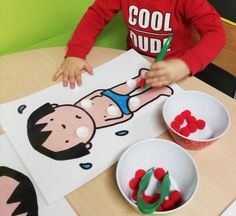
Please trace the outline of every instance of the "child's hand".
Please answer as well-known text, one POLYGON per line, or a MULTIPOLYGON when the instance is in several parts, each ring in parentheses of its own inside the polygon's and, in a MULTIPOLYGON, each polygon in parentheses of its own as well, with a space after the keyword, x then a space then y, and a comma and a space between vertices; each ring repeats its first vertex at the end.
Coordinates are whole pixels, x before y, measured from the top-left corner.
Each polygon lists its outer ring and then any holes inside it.
POLYGON ((59 77, 62 76, 63 84, 66 87, 68 84, 68 80, 70 84, 71 89, 75 87, 75 79, 77 82, 78 86, 81 86, 82 84, 81 74, 83 71, 83 70, 87 71, 90 75, 93 75, 92 67, 84 60, 80 58, 74 57, 67 57, 61 65, 54 75, 53 80, 54 81, 58 80, 59 77))
POLYGON ((146 83, 152 86, 153 87, 159 87, 174 83, 186 77, 190 74, 190 70, 186 63, 180 59, 169 59, 171 60, 167 60, 153 63, 150 68, 150 71, 145 74, 146 83))

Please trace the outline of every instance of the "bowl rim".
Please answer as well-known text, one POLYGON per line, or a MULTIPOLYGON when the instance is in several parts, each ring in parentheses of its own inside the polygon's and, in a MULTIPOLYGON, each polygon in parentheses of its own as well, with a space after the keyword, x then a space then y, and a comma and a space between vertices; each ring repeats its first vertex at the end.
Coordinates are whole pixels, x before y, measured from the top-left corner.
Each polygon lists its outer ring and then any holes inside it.
POLYGON ((171 131, 184 139, 186 139, 190 141, 197 142, 211 142, 216 140, 225 135, 226 133, 229 129, 231 122, 231 121, 228 109, 226 107, 222 102, 213 96, 204 92, 192 90, 184 90, 182 91, 177 93, 173 95, 166 99, 166 100, 164 103, 162 110, 163 117, 165 122, 167 126, 171 131), (201 94, 205 96, 209 97, 221 105, 226 113, 226 114, 228 118, 228 124, 224 131, 219 135, 213 138, 207 139, 192 139, 188 137, 186 137, 171 128, 171 127, 167 122, 166 118, 166 114, 165 114, 164 110, 167 105, 166 104, 172 99, 170 98, 176 97, 181 94, 184 94, 187 93, 201 94))
POLYGON ((179 210, 188 204, 194 197, 197 192, 199 185, 200 177, 198 167, 195 161, 188 151, 176 143, 172 141, 164 139, 154 138, 150 138, 148 139, 144 139, 135 143, 125 150, 120 157, 116 167, 116 182, 118 186, 119 190, 122 195, 132 207, 139 211, 138 208, 137 204, 136 204, 129 199, 125 194, 122 189, 120 184, 118 180, 118 171, 120 170, 121 162, 119 161, 122 161, 126 154, 138 145, 142 145, 144 143, 152 141, 159 142, 166 142, 178 148, 184 152, 190 159, 193 164, 194 168, 195 168, 197 180, 195 189, 193 193, 190 197, 185 203, 174 209, 166 211, 154 212, 151 214, 169 214, 179 210))

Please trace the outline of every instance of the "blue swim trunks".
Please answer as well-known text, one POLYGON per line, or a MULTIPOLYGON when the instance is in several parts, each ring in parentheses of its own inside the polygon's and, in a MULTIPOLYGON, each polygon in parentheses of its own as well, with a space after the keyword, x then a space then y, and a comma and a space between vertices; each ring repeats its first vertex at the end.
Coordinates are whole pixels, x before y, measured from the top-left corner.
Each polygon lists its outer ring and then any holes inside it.
POLYGON ((101 93, 106 96, 116 103, 122 112, 123 114, 128 115, 131 113, 131 112, 128 107, 128 101, 130 97, 129 95, 123 95, 116 93, 109 89, 107 90, 105 90, 101 93))

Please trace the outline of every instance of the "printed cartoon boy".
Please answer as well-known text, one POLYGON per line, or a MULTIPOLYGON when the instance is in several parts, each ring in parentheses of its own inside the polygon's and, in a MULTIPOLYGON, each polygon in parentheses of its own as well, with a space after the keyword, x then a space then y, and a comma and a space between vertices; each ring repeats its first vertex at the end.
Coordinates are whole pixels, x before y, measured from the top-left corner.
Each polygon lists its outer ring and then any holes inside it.
POLYGON ((12 216, 16 215, 25 216, 38 216, 38 207, 36 194, 33 185, 28 177, 17 171, 4 166, 0 166, 0 215, 3 216, 12 216))
POLYGON ((88 154, 92 146, 91 141, 95 133, 96 129, 102 128, 122 123, 132 118, 133 114, 144 106, 162 96, 170 96, 173 94, 173 90, 168 86, 161 88, 154 88, 140 89, 137 83, 141 80, 141 75, 149 69, 141 68, 139 72, 138 76, 126 82, 113 87, 110 89, 100 89, 95 91, 81 99, 73 105, 69 104, 60 105, 47 103, 42 106, 33 112, 29 118, 27 126, 29 140, 31 144, 36 150, 49 157, 58 160, 64 160, 78 158, 88 154))

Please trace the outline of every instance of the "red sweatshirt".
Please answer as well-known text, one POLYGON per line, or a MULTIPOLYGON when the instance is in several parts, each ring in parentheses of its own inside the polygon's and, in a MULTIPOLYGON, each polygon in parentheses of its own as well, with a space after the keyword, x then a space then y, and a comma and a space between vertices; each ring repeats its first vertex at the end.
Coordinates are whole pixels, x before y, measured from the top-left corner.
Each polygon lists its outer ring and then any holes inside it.
POLYGON ((97 36, 103 29, 106 24, 115 16, 117 12, 121 10, 128 30, 128 46, 134 49, 140 53, 149 56, 156 57, 160 51, 167 38, 171 35, 173 38, 167 53, 165 59, 172 58, 180 58, 188 65, 193 75, 197 72, 203 70, 215 57, 223 47, 225 43, 225 35, 220 18, 214 8, 205 0, 96 0, 94 4, 90 7, 81 20, 68 44, 68 50, 66 56, 73 56, 85 59, 88 53, 94 44, 97 36), (199 42, 194 45, 192 37, 192 32, 193 26, 199 33, 201 38, 199 42))

